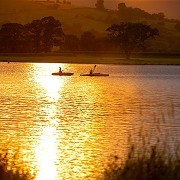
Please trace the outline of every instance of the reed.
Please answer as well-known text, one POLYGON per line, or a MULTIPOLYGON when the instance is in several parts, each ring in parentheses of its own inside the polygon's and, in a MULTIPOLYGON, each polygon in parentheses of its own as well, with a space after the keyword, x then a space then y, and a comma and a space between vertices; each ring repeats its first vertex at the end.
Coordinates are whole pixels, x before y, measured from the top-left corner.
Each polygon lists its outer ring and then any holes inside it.
MULTIPOLYGON (((106 180, 180 180, 180 144, 176 131, 174 135, 175 139, 171 140, 171 145, 169 145, 168 136, 168 132, 164 135, 161 131, 161 125, 167 125, 168 121, 166 121, 166 116, 163 112, 159 114, 160 118, 155 114, 153 119, 151 120, 156 127, 151 131, 147 132, 147 130, 143 126, 139 128, 139 134, 138 132, 139 139, 138 143, 133 141, 131 135, 128 141, 129 146, 127 156, 123 160, 117 156, 112 157, 106 167, 103 174, 103 179, 106 180)), ((168 117, 172 120, 175 116, 174 106, 172 104, 168 113, 168 117)))
POLYGON ((178 155, 175 157, 165 154, 157 149, 156 145, 152 147, 150 152, 149 155, 143 153, 137 156, 134 146, 133 145, 128 154, 128 157, 124 163, 122 164, 119 163, 119 158, 115 155, 112 162, 108 164, 108 166, 105 171, 104 174, 104 178, 102 179, 109 180, 160 180, 179 180, 180 178, 180 156, 178 155))
POLYGON ((26 180, 30 179, 30 176, 28 172, 24 172, 23 170, 17 169, 16 170, 10 169, 9 168, 8 153, 1 153, 0 156, 0 180, 26 180))

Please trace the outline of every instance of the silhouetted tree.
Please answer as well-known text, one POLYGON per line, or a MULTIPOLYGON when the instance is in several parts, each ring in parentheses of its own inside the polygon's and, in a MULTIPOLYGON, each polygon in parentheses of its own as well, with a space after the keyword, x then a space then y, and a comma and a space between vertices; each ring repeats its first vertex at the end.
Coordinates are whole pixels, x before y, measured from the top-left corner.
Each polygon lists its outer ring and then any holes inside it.
POLYGON ((53 17, 51 16, 47 17, 45 17, 40 20, 35 20, 28 24, 26 26, 30 33, 30 35, 34 44, 34 48, 35 52, 40 52, 42 51, 47 52, 51 50, 53 46, 59 46, 63 43, 64 39, 64 35, 63 31, 61 27, 61 23, 53 17))
POLYGON ((121 21, 126 21, 126 22, 138 20, 144 18, 152 19, 153 18, 152 15, 146 12, 145 11, 138 8, 127 7, 125 3, 119 3, 118 6, 118 11, 119 17, 121 21))
POLYGON ((175 29, 179 31, 180 31, 180 21, 178 21, 175 25, 175 29))
POLYGON ((25 26, 27 30, 28 32, 29 30, 29 36, 33 44, 33 48, 32 46, 33 51, 38 53, 39 52, 41 51, 41 41, 42 31, 41 20, 34 20, 30 23, 25 25, 25 26))
POLYGON ((81 36, 81 40, 80 38, 81 42, 81 46, 82 50, 92 51, 95 50, 95 36, 90 32, 84 32, 81 36))
POLYGON ((108 37, 99 37, 101 38, 96 38, 96 40, 94 44, 95 50, 98 51, 107 51, 105 52, 110 51, 116 51, 117 49, 117 48, 112 42, 108 42, 110 41, 106 38, 108 37))
POLYGON ((130 21, 129 12, 127 7, 125 3, 119 3, 118 6, 118 12, 120 19, 120 20, 125 21, 130 21))
POLYGON ((151 15, 152 18, 156 20, 160 20, 160 21, 164 20, 165 16, 164 13, 160 12, 162 13, 155 13, 151 15))
POLYGON ((65 39, 64 45, 63 45, 65 50, 74 51, 76 51, 80 49, 80 41, 78 37, 74 35, 67 35, 66 34, 65 39))
POLYGON ((104 9, 104 0, 97 0, 96 4, 95 5, 97 9, 104 9))
POLYGON ((24 26, 20 24, 16 23, 9 23, 2 25, 0 32, 0 38, 1 50, 4 52, 19 52, 21 51, 23 47, 23 43, 25 40, 26 39, 25 34, 24 26))
POLYGON ((43 50, 46 52, 50 51, 54 45, 56 46, 60 46, 64 40, 64 35, 63 30, 62 30, 60 21, 55 19, 54 17, 50 16, 49 17, 45 17, 41 19, 42 31, 42 42, 43 50))
POLYGON ((153 29, 150 25, 146 25, 141 23, 132 23, 128 22, 130 23, 123 23, 111 25, 106 31, 110 32, 108 33, 110 40, 121 47, 125 54, 127 59, 129 59, 132 52, 136 47, 142 47, 144 46, 144 42, 149 39, 152 39, 159 35, 159 33, 158 29, 154 28, 153 29))
POLYGON ((53 17, 49 16, 50 17, 45 17, 40 20, 34 20, 30 23, 23 26, 23 25, 16 23, 7 23, 3 25, 2 26, 0 30, 0 51, 3 52, 47 52, 51 51, 52 47, 55 46, 61 46, 64 41, 64 35, 63 31, 61 27, 61 23, 53 17))

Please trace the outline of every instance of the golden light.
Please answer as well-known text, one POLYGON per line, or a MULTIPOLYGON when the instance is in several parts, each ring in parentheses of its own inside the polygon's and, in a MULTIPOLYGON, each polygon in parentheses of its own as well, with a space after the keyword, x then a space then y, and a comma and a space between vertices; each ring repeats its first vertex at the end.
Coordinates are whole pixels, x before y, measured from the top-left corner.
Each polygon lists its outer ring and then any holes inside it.
POLYGON ((37 175, 36 179, 39 180, 55 180, 56 178, 56 166, 57 156, 56 137, 56 132, 55 128, 51 127, 47 127, 43 129, 42 136, 41 135, 39 145, 36 150, 37 161, 38 161, 37 175))
MULTIPOLYGON (((58 67, 61 66, 63 70, 66 65, 48 64, 35 64, 34 68, 35 68, 33 77, 36 84, 37 98, 44 103, 39 105, 38 113, 42 113, 42 116, 38 120, 37 139, 35 143, 35 151, 36 155, 35 162, 37 169, 37 180, 71 179, 84 179, 87 177, 97 176, 103 169, 103 167, 99 168, 109 154, 111 149, 116 149, 115 145, 106 141, 111 141, 112 138, 115 139, 118 132, 118 137, 120 137, 121 147, 126 148, 127 146, 126 127, 122 125, 121 131, 118 131, 119 124, 119 111, 122 112, 121 120, 125 123, 134 118, 134 114, 129 112, 134 108, 133 99, 136 88, 135 84, 131 80, 129 81, 122 82, 121 85, 111 89, 111 86, 114 86, 116 80, 112 78, 110 83, 105 83, 105 79, 81 78, 80 81, 76 79, 76 76, 71 78, 67 77, 52 76, 51 73, 58 71, 58 67), (103 95, 103 89, 108 89, 112 99, 115 99, 119 106, 110 106, 112 105, 109 97, 103 95), (103 113, 110 113, 114 118, 107 120, 103 113), (107 135, 111 139, 104 141, 103 131, 108 132, 107 135), (120 104, 118 95, 120 90, 122 94, 120 101, 123 102, 123 106, 120 104), (98 169, 97 175, 92 173, 98 169)), ((121 151, 121 155, 125 153, 121 151)))
POLYGON ((42 63, 40 64, 34 64, 35 67, 34 68, 36 72, 35 71, 34 77, 34 81, 38 83, 43 89, 46 93, 46 95, 48 99, 50 102, 55 101, 57 101, 59 97, 60 99, 60 95, 59 91, 63 88, 64 84, 64 80, 66 80, 62 77, 56 76, 51 76, 52 72, 58 72, 60 66, 61 66, 63 70, 66 66, 65 64, 54 64, 42 63))
MULTIPOLYGON (((39 121, 40 129, 39 127, 38 135, 38 139, 36 143, 35 154, 36 152, 36 162, 35 162, 37 166, 36 173, 37 171, 36 178, 38 180, 53 180, 57 179, 57 175, 56 166, 58 157, 57 156, 57 136, 56 127, 58 123, 57 115, 58 109, 57 103, 61 97, 61 93, 62 89, 64 86, 65 79, 62 77, 56 76, 52 76, 51 73, 53 72, 57 72, 59 69, 59 65, 55 64, 46 64, 42 63, 44 64, 35 64, 34 67, 35 71, 34 76, 34 81, 38 84, 38 88, 37 92, 42 91, 39 93, 37 93, 37 96, 44 94, 45 95, 43 95, 46 100, 42 105, 39 110, 39 112, 47 114, 44 117, 43 121, 39 121)), ((64 70, 65 65, 60 65, 64 70)), ((37 97, 40 98, 42 97, 37 97)))

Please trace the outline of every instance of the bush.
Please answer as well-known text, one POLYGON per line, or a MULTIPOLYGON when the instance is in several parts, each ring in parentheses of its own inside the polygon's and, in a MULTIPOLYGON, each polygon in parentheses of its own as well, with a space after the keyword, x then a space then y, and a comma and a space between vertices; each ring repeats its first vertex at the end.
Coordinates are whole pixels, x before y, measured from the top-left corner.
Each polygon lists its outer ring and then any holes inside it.
POLYGON ((114 157, 112 162, 108 164, 108 166, 105 171, 104 174, 104 179, 107 180, 160 180, 179 180, 180 178, 180 160, 179 156, 173 157, 169 155, 168 156, 166 155, 162 152, 158 150, 156 146, 152 147, 150 152, 149 155, 144 153, 139 155, 136 154, 134 146, 133 145, 124 164, 120 164, 119 162, 119 158, 116 156, 114 157))
POLYGON ((20 170, 12 171, 14 170, 9 170, 8 167, 8 155, 6 152, 3 156, 3 154, 0 154, 0 180, 26 180, 30 179, 30 178, 29 174, 22 171, 22 173, 20 173, 20 170))
MULTIPOLYGON (((103 176, 104 180, 180 180, 180 145, 178 137, 175 131, 174 137, 177 137, 172 139, 170 145, 167 137, 168 133, 162 134, 160 127, 162 125, 168 125, 169 120, 166 122, 164 114, 162 112, 162 121, 154 115, 154 119, 149 120, 155 122, 151 126, 153 133, 147 129, 143 125, 138 131, 137 129, 138 135, 138 141, 133 139, 131 135, 128 141, 129 146, 129 150, 125 158, 123 160, 117 156, 112 157, 110 161, 105 169, 103 176)), ((174 106, 172 102, 171 106, 171 110, 169 116, 170 119, 174 120, 174 106)))

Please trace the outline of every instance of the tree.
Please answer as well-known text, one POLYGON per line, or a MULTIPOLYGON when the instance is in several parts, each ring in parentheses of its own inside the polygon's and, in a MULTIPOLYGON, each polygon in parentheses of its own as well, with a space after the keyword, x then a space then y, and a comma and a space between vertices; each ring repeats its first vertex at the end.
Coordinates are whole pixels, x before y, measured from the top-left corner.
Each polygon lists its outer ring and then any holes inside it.
POLYGON ((61 23, 53 17, 49 16, 50 17, 45 17, 40 20, 33 20, 32 22, 25 25, 24 26, 20 24, 16 23, 8 23, 4 24, 0 30, 0 51, 3 52, 15 52, 13 53, 20 52, 50 52, 54 45, 55 46, 61 46, 64 41, 64 35, 63 31, 61 27, 61 23))
POLYGON ((175 25, 175 29, 179 31, 180 31, 180 21, 178 21, 175 25))
POLYGON ((3 25, 0 31, 1 50, 2 48, 4 52, 19 52, 21 51, 23 46, 23 42, 25 41, 25 33, 24 26, 20 24, 16 23, 7 23, 3 25))
POLYGON ((104 9, 104 0, 97 0, 96 4, 95 5, 97 9, 104 9))
POLYGON ((42 41, 43 49, 46 53, 47 52, 51 50, 53 46, 59 46, 63 43, 64 39, 64 35, 63 30, 62 30, 60 21, 55 19, 54 17, 50 16, 49 17, 45 17, 41 19, 42 31, 42 41))
POLYGON ((30 33, 30 35, 34 44, 34 51, 37 52, 47 52, 51 51, 52 47, 55 46, 59 46, 63 43, 64 39, 64 35, 63 30, 62 30, 60 21, 51 16, 47 17, 45 17, 40 20, 35 20, 28 24, 26 26, 30 33))
POLYGON ((41 21, 39 20, 34 20, 30 23, 25 25, 25 27, 29 33, 29 36, 32 41, 33 44, 33 48, 32 48, 34 52, 38 52, 37 53, 41 51, 41 38, 42 30, 41 21))
POLYGON ((109 33, 108 35, 111 41, 121 47, 124 52, 126 56, 126 59, 129 59, 132 52, 136 47, 144 47, 144 45, 145 41, 149 39, 154 39, 157 35, 158 37, 159 33, 158 29, 154 28, 153 29, 150 25, 146 25, 141 23, 129 23, 131 22, 124 23, 123 21, 123 23, 111 25, 106 31, 110 32, 109 33))
POLYGON ((87 31, 88 32, 84 32, 81 36, 81 40, 80 38, 81 42, 81 46, 82 50, 92 51, 95 50, 95 37, 91 32, 87 31))
POLYGON ((79 50, 80 46, 80 41, 77 36, 73 35, 66 35, 65 38, 64 49, 67 50, 71 51, 75 51, 79 50))

